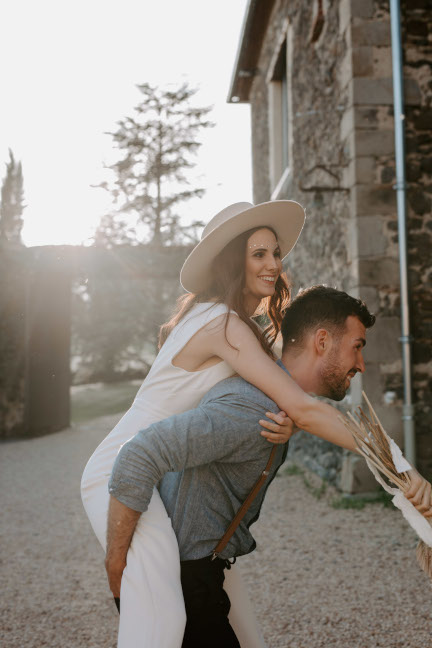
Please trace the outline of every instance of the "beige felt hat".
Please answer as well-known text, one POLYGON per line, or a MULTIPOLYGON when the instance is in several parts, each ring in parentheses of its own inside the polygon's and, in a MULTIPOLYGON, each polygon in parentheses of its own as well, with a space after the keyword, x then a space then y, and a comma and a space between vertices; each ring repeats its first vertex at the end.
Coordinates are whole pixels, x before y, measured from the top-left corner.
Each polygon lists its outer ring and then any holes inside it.
POLYGON ((271 227, 277 233, 282 259, 286 256, 294 246, 302 230, 305 219, 305 211, 299 203, 289 200, 280 200, 262 203, 255 206, 247 202, 241 202, 230 205, 213 217, 203 230, 201 240, 192 251, 186 260, 180 274, 180 280, 183 287, 187 292, 198 293, 202 291, 209 285, 211 278, 211 266, 213 261, 226 245, 237 236, 250 229, 261 226, 271 227))

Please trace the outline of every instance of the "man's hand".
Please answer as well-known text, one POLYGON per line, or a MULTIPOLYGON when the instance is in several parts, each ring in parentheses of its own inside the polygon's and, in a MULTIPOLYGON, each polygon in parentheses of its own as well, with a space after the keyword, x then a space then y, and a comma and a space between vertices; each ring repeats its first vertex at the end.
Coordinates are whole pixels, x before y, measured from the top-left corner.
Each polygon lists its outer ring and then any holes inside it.
POLYGON ((108 578, 109 586, 112 593, 115 598, 119 598, 120 596, 121 581, 124 569, 126 566, 126 560, 124 556, 120 555, 118 556, 112 556, 105 558, 105 566, 108 578))
POLYGON ((432 497, 431 499, 432 488, 431 484, 420 475, 416 470, 412 469, 407 472, 411 480, 411 487, 405 492, 405 496, 425 518, 432 518, 432 497))
POLYGON ((280 411, 277 415, 267 411, 266 415, 273 423, 267 420, 260 420, 259 424, 267 429, 261 431, 261 435, 265 437, 269 441, 273 443, 283 444, 287 442, 295 432, 294 424, 284 411, 280 411))

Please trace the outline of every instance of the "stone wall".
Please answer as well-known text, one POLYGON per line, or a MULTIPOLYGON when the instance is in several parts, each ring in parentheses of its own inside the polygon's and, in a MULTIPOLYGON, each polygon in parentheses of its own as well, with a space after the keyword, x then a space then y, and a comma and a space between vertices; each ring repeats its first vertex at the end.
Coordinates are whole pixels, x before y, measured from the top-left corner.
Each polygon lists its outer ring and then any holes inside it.
MULTIPOLYGON (((377 323, 368 335, 369 340, 365 353, 366 373, 354 381, 349 400, 353 407, 360 402, 362 387, 366 390, 386 427, 399 442, 403 444, 401 416, 402 392, 399 280, 396 201, 393 186, 395 178, 391 43, 389 3, 383 0, 345 0, 324 3, 324 22, 320 36, 313 42, 312 34, 318 3, 298 0, 276 2, 267 28, 249 98, 252 112, 252 142, 255 203, 270 199, 268 122, 269 116, 267 78, 281 32, 289 19, 292 51, 290 76, 291 106, 291 145, 290 175, 278 197, 296 199, 306 207, 307 223, 299 243, 289 257, 288 266, 295 288, 316 283, 327 283, 361 297, 378 316, 377 323)), ((403 31, 407 145, 409 255, 412 311, 415 394, 417 421, 418 466, 427 475, 432 473, 432 444, 427 437, 431 424, 431 301, 432 266, 431 179, 431 46, 428 40, 432 17, 430 1, 412 0, 403 3, 403 31)), ((343 488, 351 491, 369 489, 373 484, 364 475, 364 467, 353 457, 345 460, 343 488)), ((307 443, 306 460, 318 466, 324 457, 331 470, 339 470, 340 463, 328 456, 329 448, 307 443)), ((299 451, 300 440, 293 443, 295 453, 299 451)))

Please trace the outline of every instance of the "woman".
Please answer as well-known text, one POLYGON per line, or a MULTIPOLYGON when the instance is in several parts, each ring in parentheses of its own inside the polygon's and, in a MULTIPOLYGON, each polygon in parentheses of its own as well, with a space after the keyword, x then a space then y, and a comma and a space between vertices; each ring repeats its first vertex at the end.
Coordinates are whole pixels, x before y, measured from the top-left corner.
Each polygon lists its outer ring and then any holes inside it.
MULTIPOLYGON (((97 449, 87 464, 82 481, 83 503, 99 541, 105 547, 106 521, 108 501, 107 483, 115 457, 121 445, 139 431, 155 421, 196 406, 201 398, 216 382, 236 372, 211 352, 205 351, 206 339, 213 340, 217 327, 223 331, 228 324, 228 312, 236 313, 265 353, 271 356, 271 344, 279 331, 283 308, 289 300, 289 289, 281 273, 281 251, 274 232, 278 231, 284 256, 294 245, 304 224, 304 212, 299 204, 289 201, 278 201, 254 207, 248 203, 232 205, 213 218, 204 230, 202 239, 184 264, 181 277, 184 288, 191 292, 182 303, 179 312, 161 330, 161 349, 131 408, 97 449), (250 319, 262 300, 272 322, 270 341, 250 319), (267 224, 274 230, 247 231, 267 224)), ((181 645, 185 619, 179 577, 178 551, 171 527, 157 492, 155 492, 150 509, 141 518, 128 555, 128 565, 122 580, 122 607, 118 646, 128 648, 135 645, 163 648, 181 645), (158 583, 157 591, 148 595, 153 605, 145 604, 145 594, 136 595, 138 585, 133 581, 140 567, 134 565, 135 552, 137 565, 148 564, 147 570, 140 580, 158 583), (142 604, 149 612, 150 619, 143 619, 142 604), (136 618, 142 619, 144 628, 137 629, 136 618), (141 534, 146 537, 141 549, 138 540, 141 534), (141 641, 133 643, 137 634, 141 641), (158 610, 163 612, 157 619, 158 610)), ((231 569, 228 578, 227 587, 232 603, 231 621, 244 648, 262 645, 255 630, 247 638, 233 617, 240 617, 249 635, 254 625, 249 621, 244 622, 245 612, 243 608, 236 614, 240 597, 244 601, 247 597, 238 593, 240 586, 236 569, 231 569)), ((279 436, 268 431, 268 438, 280 442, 279 436)))
MULTIPOLYGON (((83 502, 97 536, 104 547, 108 501, 107 483, 118 448, 139 430, 158 420, 196 406, 203 395, 218 381, 236 372, 262 390, 283 408, 298 426, 350 449, 354 449, 353 441, 339 420, 338 411, 306 395, 274 361, 270 347, 280 327, 281 312, 290 293, 281 275, 281 260, 293 247, 303 227, 304 213, 300 205, 291 201, 276 201, 255 206, 245 203, 233 204, 213 218, 204 230, 203 237, 186 261, 181 274, 182 285, 190 294, 181 301, 178 312, 161 330, 162 347, 130 410, 96 450, 86 467, 82 483, 83 502), (264 301, 273 326, 266 337, 250 319, 264 301)), ((173 532, 159 495, 155 490, 148 511, 140 517, 129 551, 121 585, 121 612, 119 634, 119 648, 174 648, 181 645, 185 620, 179 576, 178 550, 173 532)), ((245 613, 241 606, 247 597, 238 591, 235 569, 227 573, 227 589, 232 605, 230 620, 243 648, 261 645, 256 633, 248 634, 248 622, 239 625, 233 617, 239 616, 244 623, 245 613)), ((270 432, 264 432, 266 437, 277 441, 270 432)))

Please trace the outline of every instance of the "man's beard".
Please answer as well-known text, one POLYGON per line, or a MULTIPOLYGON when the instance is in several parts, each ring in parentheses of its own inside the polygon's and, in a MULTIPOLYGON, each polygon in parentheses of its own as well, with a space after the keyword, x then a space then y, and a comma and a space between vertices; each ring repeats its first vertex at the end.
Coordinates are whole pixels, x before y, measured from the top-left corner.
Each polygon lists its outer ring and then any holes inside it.
POLYGON ((349 373, 357 373, 356 369, 352 368, 347 372, 342 370, 338 361, 338 354, 335 350, 328 359, 325 367, 321 370, 320 375, 322 387, 322 395, 336 401, 340 401, 345 397, 348 387, 346 387, 346 381, 349 373))

